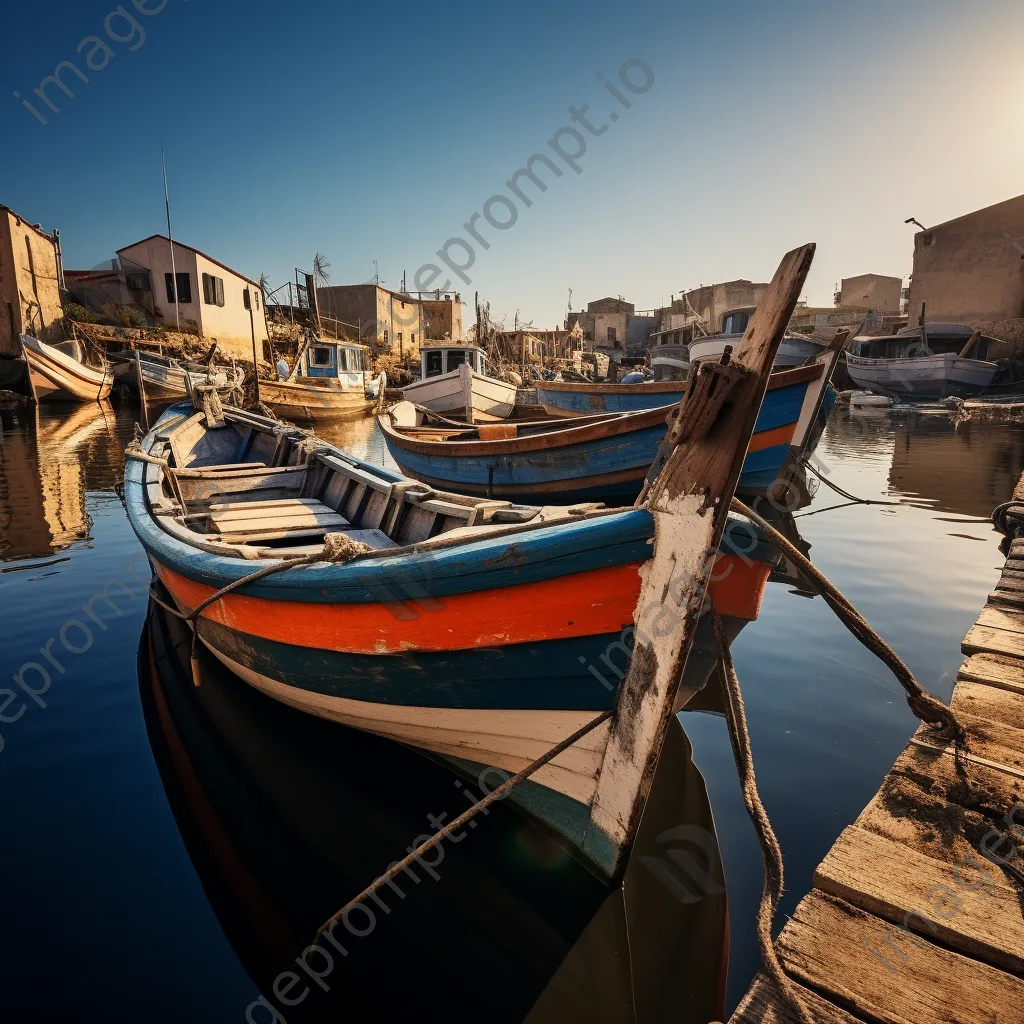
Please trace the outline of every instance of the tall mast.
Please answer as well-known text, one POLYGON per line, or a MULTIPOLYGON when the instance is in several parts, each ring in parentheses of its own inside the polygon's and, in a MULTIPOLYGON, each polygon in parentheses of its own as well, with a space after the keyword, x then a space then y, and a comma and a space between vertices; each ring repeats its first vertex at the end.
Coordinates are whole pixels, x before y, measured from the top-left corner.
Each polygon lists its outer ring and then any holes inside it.
POLYGON ((172 272, 172 292, 174 299, 176 331, 180 334, 179 296, 172 237, 168 187, 165 156, 163 147, 161 144, 161 156, 165 197, 165 205, 172 272))

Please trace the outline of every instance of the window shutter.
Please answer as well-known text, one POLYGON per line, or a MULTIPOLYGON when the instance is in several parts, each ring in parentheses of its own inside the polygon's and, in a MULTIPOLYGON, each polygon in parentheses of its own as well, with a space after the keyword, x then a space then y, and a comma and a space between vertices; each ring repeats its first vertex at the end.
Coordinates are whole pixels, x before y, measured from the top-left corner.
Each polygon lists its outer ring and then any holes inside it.
POLYGON ((203 272, 202 277, 203 299, 205 304, 211 304, 212 302, 210 291, 210 276, 204 273, 203 272))
POLYGON ((165 273, 165 283, 168 303, 176 304, 176 300, 174 286, 174 279, 172 273, 165 273))
POLYGON ((225 304, 223 279, 219 278, 214 278, 216 297, 216 304, 222 308, 225 304))

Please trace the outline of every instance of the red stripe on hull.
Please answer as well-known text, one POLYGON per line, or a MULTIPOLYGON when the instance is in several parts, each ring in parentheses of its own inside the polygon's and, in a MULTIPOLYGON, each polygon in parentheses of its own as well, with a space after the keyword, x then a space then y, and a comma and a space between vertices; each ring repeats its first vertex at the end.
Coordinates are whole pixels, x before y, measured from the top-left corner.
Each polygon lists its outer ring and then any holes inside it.
MULTIPOLYGON (((230 592, 201 615, 237 631, 267 639, 309 648, 367 655, 390 655, 410 651, 464 650, 554 639, 616 633, 631 623, 640 590, 639 563, 597 569, 544 581, 467 594, 390 603, 314 603, 261 598, 230 592)), ((720 614, 755 619, 770 568, 762 563, 747 563, 735 556, 721 556, 716 564, 711 585, 712 600, 720 614)), ((187 579, 157 562, 159 578, 182 607, 193 608, 214 593, 214 589, 187 579)))

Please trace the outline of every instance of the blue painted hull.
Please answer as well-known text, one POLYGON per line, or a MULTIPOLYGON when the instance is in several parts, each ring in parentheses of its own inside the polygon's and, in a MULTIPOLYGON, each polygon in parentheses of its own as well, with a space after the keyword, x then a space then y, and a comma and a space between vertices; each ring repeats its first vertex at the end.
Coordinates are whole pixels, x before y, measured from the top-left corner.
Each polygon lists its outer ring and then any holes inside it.
POLYGON ((687 385, 681 381, 677 391, 645 391, 642 384, 634 386, 637 390, 618 393, 599 393, 582 390, 562 391, 551 390, 538 383, 536 387, 537 403, 548 408, 578 414, 592 414, 596 412, 630 412, 647 410, 679 403, 687 385))
MULTIPOLYGON (((610 505, 631 503, 639 494, 649 468, 666 433, 666 424, 661 424, 566 446, 492 456, 429 454, 400 447, 385 433, 389 451, 405 473, 436 486, 460 492, 515 500, 542 499, 555 503, 603 501, 610 505)), ((769 391, 762 405, 738 487, 745 492, 761 490, 776 478, 790 453, 791 432, 775 445, 769 442, 797 425, 809 385, 806 381, 769 391)), ((664 406, 666 417, 672 406, 664 406)))

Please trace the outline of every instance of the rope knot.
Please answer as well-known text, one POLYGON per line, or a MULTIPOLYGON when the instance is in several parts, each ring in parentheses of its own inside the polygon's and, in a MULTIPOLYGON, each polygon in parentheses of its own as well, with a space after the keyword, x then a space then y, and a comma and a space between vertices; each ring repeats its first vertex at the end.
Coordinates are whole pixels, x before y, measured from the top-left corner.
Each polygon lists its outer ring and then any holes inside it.
POLYGON ((335 563, 346 563, 357 557, 373 550, 371 546, 344 533, 328 533, 324 536, 322 553, 319 560, 335 563))

